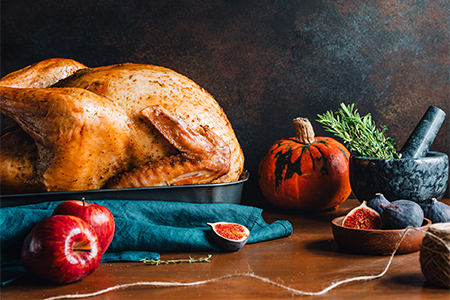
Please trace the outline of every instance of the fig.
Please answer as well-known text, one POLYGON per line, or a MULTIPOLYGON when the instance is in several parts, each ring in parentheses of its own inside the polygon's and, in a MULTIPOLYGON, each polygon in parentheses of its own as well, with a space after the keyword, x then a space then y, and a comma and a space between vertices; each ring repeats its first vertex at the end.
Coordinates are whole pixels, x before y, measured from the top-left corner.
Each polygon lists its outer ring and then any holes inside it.
POLYGON ((437 199, 433 198, 430 203, 423 206, 424 216, 426 218, 432 221, 432 223, 446 223, 450 222, 450 206, 442 202, 439 202, 437 199))
POLYGON ((381 203, 389 205, 390 203, 391 202, 387 200, 382 193, 377 193, 372 199, 368 200, 366 204, 371 208, 378 212, 379 215, 381 216, 383 212, 383 210, 380 205, 381 203))
POLYGON ((246 243, 251 232, 244 226, 236 223, 220 222, 216 223, 206 223, 211 227, 213 232, 213 237, 221 249, 228 251, 237 251, 243 247, 246 243))
POLYGON ((366 200, 361 205, 352 209, 345 217, 343 221, 342 226, 351 228, 362 229, 381 229, 381 218, 379 213, 375 210, 371 208, 366 205, 366 200))
POLYGON ((398 200, 391 202, 391 204, 380 204, 383 210, 383 214, 381 216, 383 229, 402 229, 406 228, 410 226, 415 227, 419 227, 422 225, 424 217, 424 213, 420 205, 415 202, 408 200, 398 200))

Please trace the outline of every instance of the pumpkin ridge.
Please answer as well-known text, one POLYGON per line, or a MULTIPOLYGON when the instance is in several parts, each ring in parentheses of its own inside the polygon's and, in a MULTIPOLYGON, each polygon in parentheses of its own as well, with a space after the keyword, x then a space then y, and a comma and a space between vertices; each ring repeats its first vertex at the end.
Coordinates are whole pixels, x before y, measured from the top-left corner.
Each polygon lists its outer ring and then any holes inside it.
POLYGON ((346 157, 347 161, 349 161, 349 157, 348 156, 344 150, 343 148, 338 145, 337 144, 337 148, 342 152, 345 157, 346 157))
POLYGON ((306 146, 305 144, 303 148, 302 146, 302 151, 300 157, 302 157, 305 151, 304 152, 304 148, 308 148, 306 149, 309 150, 309 155, 311 159, 312 166, 312 170, 315 171, 315 159, 312 153, 310 148, 311 144, 307 144, 306 146))
POLYGON ((265 155, 267 155, 267 153, 269 153, 274 154, 278 149, 280 147, 284 145, 284 141, 282 140, 278 140, 280 141, 275 142, 273 146, 269 149, 267 150, 265 155))
POLYGON ((327 147, 329 147, 329 143, 325 140, 316 140, 315 143, 318 144, 322 144, 327 147))
MULTIPOLYGON (((318 160, 322 161, 321 173, 326 175, 330 175, 328 173, 327 159, 324 153, 318 146, 314 145, 313 145, 318 151, 320 153, 320 157, 317 157, 316 160, 318 160)), ((314 159, 313 161, 313 167, 314 165, 314 159)), ((327 144, 325 143, 324 143, 325 145, 327 144)))
POLYGON ((290 141, 294 142, 298 144, 303 144, 294 138, 288 138, 284 140, 286 141, 290 141))
MULTIPOLYGON (((288 180, 292 178, 294 174, 299 174, 297 175, 302 176, 301 167, 301 158, 303 154, 306 150, 305 149, 309 150, 309 145, 302 145, 302 151, 300 155, 292 162, 291 161, 294 151, 291 146, 286 152, 281 151, 277 152, 274 156, 275 162, 275 186, 278 187, 284 181, 288 180), (285 172, 283 177, 283 171, 285 172)), ((288 145, 289 144, 283 144, 288 145)))
MULTIPOLYGON (((302 150, 300 155, 291 163, 287 163, 286 166, 286 170, 284 178, 285 181, 290 179, 292 178, 294 174, 298 174, 298 176, 302 176, 301 167, 301 158, 305 151, 309 149, 309 145, 302 145, 301 148, 302 150)), ((292 153, 289 158, 286 160, 290 162, 290 158, 292 157, 292 153)))
POLYGON ((275 162, 275 173, 274 171, 275 179, 275 186, 278 187, 283 181, 283 171, 286 167, 287 170, 288 161, 292 154, 293 153, 292 148, 289 147, 289 148, 284 154, 282 150, 274 154, 275 162))

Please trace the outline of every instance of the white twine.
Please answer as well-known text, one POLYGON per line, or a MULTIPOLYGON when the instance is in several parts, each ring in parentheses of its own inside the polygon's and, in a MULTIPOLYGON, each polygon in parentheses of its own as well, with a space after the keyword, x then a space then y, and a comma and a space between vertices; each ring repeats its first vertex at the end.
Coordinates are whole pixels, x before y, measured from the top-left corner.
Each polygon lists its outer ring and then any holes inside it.
MULTIPOLYGON (((234 277, 250 277, 275 286, 290 292, 294 295, 303 296, 317 296, 322 295, 339 286, 344 284, 356 281, 366 281, 380 278, 386 274, 396 253, 408 230, 411 229, 421 231, 423 230, 412 227, 408 227, 404 231, 401 237, 389 259, 387 264, 383 271, 375 275, 359 276, 350 278, 333 283, 319 292, 307 292, 292 288, 264 277, 259 276, 251 272, 239 273, 227 275, 206 280, 191 282, 162 282, 158 281, 146 282, 137 282, 113 286, 96 292, 81 294, 74 294, 62 295, 46 298, 44 300, 72 299, 93 297, 113 291, 138 286, 170 287, 184 287, 197 286, 215 282, 234 277)), ((442 239, 431 233, 425 231, 425 233, 433 236, 436 238, 448 248, 445 244, 442 239)))

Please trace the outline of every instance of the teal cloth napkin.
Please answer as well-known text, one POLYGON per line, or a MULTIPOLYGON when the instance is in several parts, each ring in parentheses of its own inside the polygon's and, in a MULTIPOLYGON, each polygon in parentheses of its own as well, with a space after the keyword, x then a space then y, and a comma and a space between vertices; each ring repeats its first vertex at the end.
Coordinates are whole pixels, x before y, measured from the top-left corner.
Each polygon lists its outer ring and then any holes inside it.
MULTIPOLYGON (((220 203, 208 204, 187 203, 183 202, 111 200, 97 200, 92 202, 105 206, 113 213, 116 226, 114 237, 107 251, 102 258, 102 262, 123 261, 138 261, 145 258, 150 259, 158 259, 161 252, 219 252, 220 250, 212 239, 210 227, 206 223, 212 223, 221 221, 238 223, 247 227, 251 231, 247 244, 271 240, 289 236, 293 231, 292 226, 287 220, 279 220, 269 224, 265 222, 262 216, 262 209, 250 206, 220 203)), ((11 280, 4 277, 8 267, 20 268, 20 256, 22 244, 25 238, 35 225, 45 218, 51 216, 54 209, 61 202, 55 201, 17 207, 0 208, 1 249, 2 285, 11 280)))

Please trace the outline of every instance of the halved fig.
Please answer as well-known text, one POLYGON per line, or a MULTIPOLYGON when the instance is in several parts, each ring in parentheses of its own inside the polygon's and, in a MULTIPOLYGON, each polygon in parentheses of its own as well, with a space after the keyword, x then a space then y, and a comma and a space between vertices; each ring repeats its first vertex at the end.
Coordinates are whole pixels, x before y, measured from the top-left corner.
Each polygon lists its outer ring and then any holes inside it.
POLYGON ((251 232, 244 226, 236 223, 220 222, 216 223, 206 223, 211 227, 214 234, 213 235, 220 248, 227 251, 237 251, 243 247, 246 243, 251 232))
POLYGON ((343 221, 342 226, 351 228, 362 229, 381 229, 381 217, 379 213, 366 205, 366 200, 361 205, 352 209, 345 217, 343 221))

